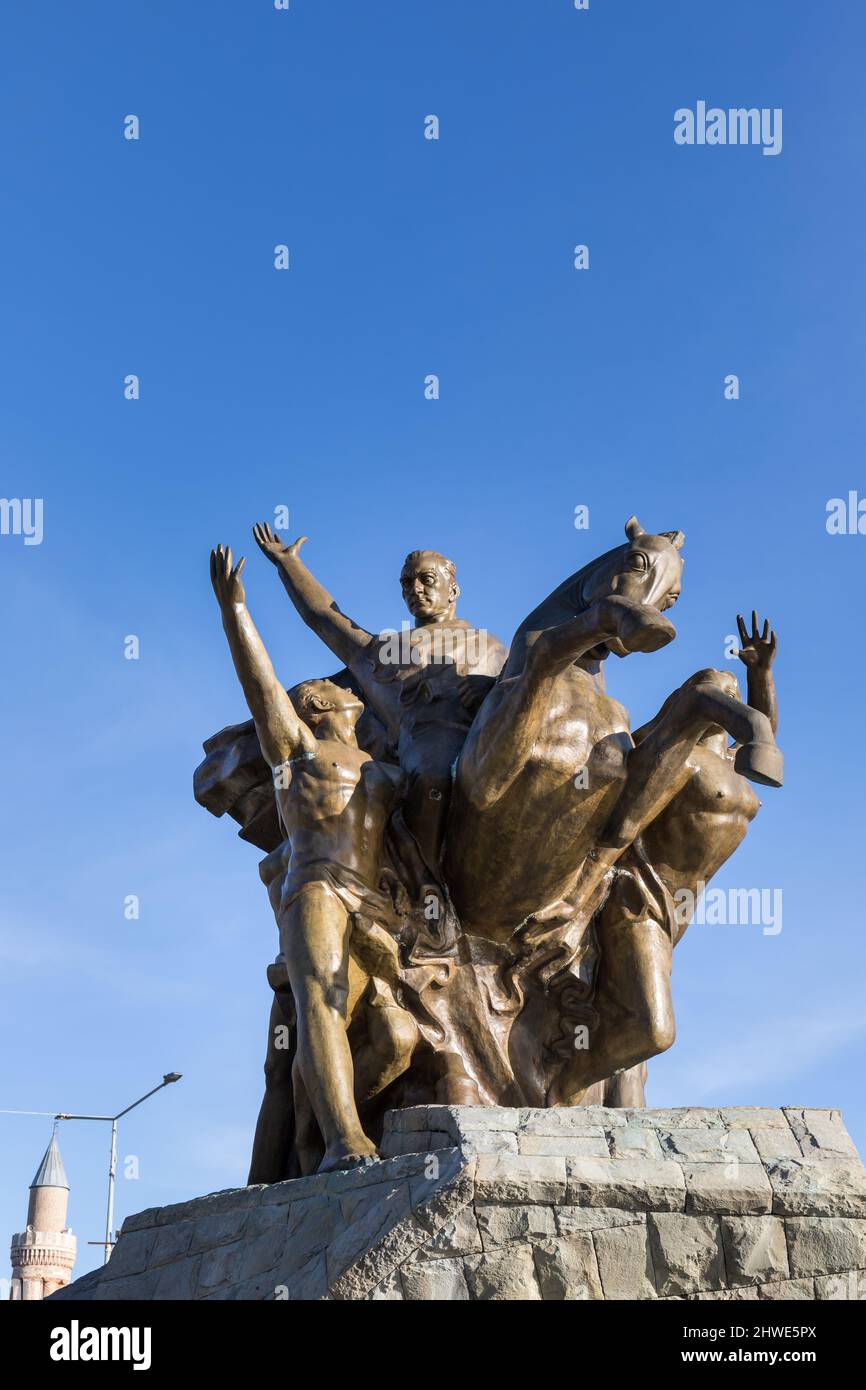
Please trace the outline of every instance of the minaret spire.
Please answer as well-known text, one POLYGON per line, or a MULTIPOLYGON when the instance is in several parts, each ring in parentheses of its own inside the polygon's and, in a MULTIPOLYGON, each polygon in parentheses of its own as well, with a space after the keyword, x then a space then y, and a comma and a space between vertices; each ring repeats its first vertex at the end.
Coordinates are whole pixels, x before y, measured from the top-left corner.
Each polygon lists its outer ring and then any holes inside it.
POLYGON ((76 1254, 76 1239, 66 1226, 69 1186, 58 1143, 58 1125, 56 1121, 52 1136, 31 1184, 26 1232, 13 1235, 11 1248, 12 1280, 11 1299, 16 1300, 40 1300, 69 1283, 76 1254))

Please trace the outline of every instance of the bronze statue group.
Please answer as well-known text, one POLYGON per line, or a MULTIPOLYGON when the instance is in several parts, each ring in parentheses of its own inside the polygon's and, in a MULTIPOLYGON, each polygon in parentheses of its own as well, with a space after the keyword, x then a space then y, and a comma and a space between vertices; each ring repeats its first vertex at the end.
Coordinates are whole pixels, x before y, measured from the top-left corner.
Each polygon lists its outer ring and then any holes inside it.
POLYGON ((263 1098, 248 1181, 265 1182, 368 1162, 375 1156, 385 1110, 418 1104, 515 1105, 642 1104, 646 1060, 671 1046, 675 1033, 670 981, 672 950, 685 929, 673 906, 683 889, 696 894, 737 848, 760 804, 750 784, 782 785, 774 680, 775 637, 753 612, 751 631, 738 619, 748 690, 745 704, 732 670, 701 669, 669 696, 656 717, 631 734, 627 710, 604 690, 607 658, 656 651, 676 637, 667 613, 680 595, 683 533, 646 533, 632 516, 622 543, 569 577, 521 622, 509 647, 455 614, 459 591, 454 564, 436 551, 412 551, 399 581, 414 627, 401 642, 369 632, 345 615, 300 558, 304 537, 288 546, 264 523, 254 528, 256 543, 275 568, 298 614, 342 664, 339 672, 284 690, 247 609, 240 564, 221 546, 211 554, 211 578, 236 671, 253 719, 208 739, 194 789, 202 805, 240 821, 242 836, 268 852, 260 867, 279 928, 280 952, 268 975, 273 991, 263 1098))

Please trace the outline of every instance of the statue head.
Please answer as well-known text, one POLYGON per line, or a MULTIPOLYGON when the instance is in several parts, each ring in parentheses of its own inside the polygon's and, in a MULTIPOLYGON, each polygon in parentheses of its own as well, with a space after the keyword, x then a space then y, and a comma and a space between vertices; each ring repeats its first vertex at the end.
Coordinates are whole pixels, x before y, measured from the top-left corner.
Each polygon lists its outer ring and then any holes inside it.
POLYGON ((628 543, 622 549, 622 559, 610 591, 638 602, 649 604, 663 611, 673 606, 680 594, 683 560, 680 552, 685 538, 681 531, 672 531, 655 534, 645 532, 636 517, 631 516, 624 527, 628 543))
POLYGON ((699 684, 707 684, 716 686, 722 693, 739 700, 741 696, 737 677, 733 671, 706 668, 695 673, 684 682, 682 688, 687 689, 699 684))
MULTIPOLYGON (((605 597, 616 596, 653 607, 661 613, 673 606, 680 594, 683 560, 680 552, 684 541, 683 532, 646 533, 634 515, 625 525, 627 543, 605 554, 578 574, 578 611, 605 597)), ((627 654, 626 649, 616 637, 597 650, 622 656, 627 654)), ((676 634, 671 627, 671 638, 676 634)))
MULTIPOLYGON (((724 694, 738 700, 742 697, 736 675, 731 671, 722 671, 710 668, 705 668, 688 677, 686 681, 666 699, 658 713, 651 721, 634 731, 632 736, 635 744, 639 743, 652 731, 678 698, 682 691, 699 684, 715 686, 724 694)), ((720 726, 710 724, 698 742, 705 744, 720 738, 727 744, 727 735, 720 726)))
POLYGON ((299 717, 318 737, 353 736, 357 720, 364 711, 364 704, 350 689, 346 689, 327 679, 314 679, 298 683, 288 693, 293 705, 299 717))
POLYGON ((461 593, 456 581, 456 569, 452 561, 438 552, 431 550, 415 550, 406 556, 400 576, 400 584, 404 600, 418 627, 444 621, 455 616, 457 596, 461 593))

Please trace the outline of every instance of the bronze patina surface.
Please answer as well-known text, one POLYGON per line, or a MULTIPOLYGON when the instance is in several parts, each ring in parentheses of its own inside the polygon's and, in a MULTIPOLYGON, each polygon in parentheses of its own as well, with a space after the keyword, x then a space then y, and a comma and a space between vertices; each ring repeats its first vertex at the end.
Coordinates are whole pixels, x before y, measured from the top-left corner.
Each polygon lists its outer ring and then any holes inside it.
POLYGON ((220 546, 211 554, 211 577, 234 665, 253 719, 209 738, 195 778, 195 797, 217 816, 228 812, 267 855, 260 868, 279 927, 280 954, 267 973, 274 993, 268 1036, 265 1094, 254 1141, 251 1183, 362 1163, 375 1154, 385 1110, 428 1103, 523 1106, 642 1105, 647 1060, 674 1043, 671 955, 688 922, 681 904, 695 898, 739 846, 760 804, 751 784, 781 786, 783 761, 776 742, 775 637, 753 612, 751 632, 738 617, 747 700, 732 673, 706 668, 687 678, 649 722, 632 734, 627 709, 605 691, 604 668, 609 657, 655 652, 677 635, 667 614, 680 594, 683 533, 647 533, 632 516, 622 543, 570 576, 520 623, 509 650, 485 629, 457 616, 459 590, 454 563, 434 550, 411 551, 399 581, 414 626, 401 633, 375 635, 345 614, 299 556, 304 537, 287 546, 265 523, 253 532, 301 618, 344 667, 284 691, 249 614, 239 564, 220 546))

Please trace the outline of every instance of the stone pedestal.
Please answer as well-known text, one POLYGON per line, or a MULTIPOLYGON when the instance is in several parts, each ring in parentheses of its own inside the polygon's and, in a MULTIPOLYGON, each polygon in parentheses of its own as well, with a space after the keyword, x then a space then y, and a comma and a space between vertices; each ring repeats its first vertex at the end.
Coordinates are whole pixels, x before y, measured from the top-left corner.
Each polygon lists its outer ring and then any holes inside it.
POLYGON ((593 1107, 541 1110, 428 1106, 388 1114, 380 1161, 360 1170, 220 1192, 175 1206, 152 1209, 127 1218, 109 1264, 53 1295, 55 1299, 427 1300, 726 1299, 866 1299, 866 1174, 838 1111, 789 1108, 628 1110, 593 1107))

